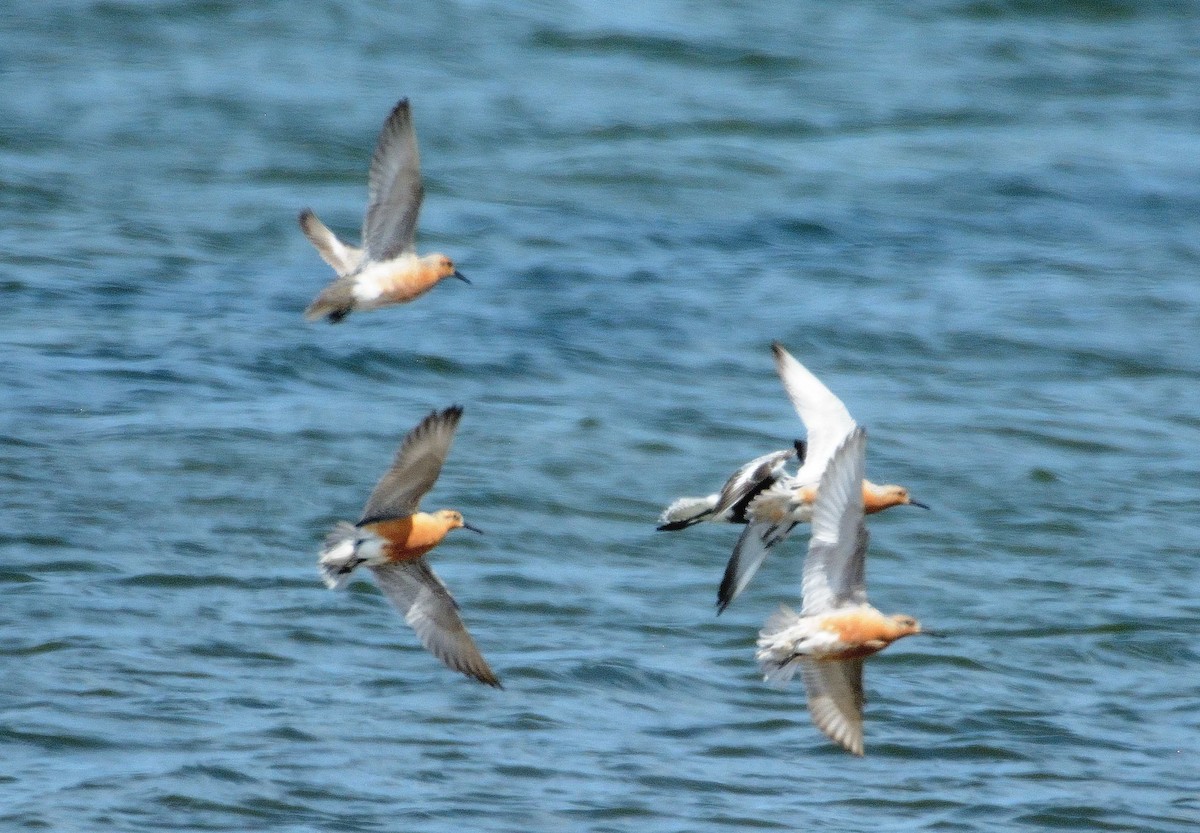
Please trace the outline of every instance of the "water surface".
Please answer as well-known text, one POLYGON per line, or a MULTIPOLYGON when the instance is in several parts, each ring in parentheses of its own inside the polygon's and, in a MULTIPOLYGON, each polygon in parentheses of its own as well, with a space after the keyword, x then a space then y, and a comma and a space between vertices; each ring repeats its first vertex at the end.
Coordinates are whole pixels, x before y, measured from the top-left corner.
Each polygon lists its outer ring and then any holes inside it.
POLYGON ((878 3, 693 2, 356 4, 62 2, 17 8, 0 30, 0 390, 0 495, 9 520, 0 536, 4 672, 0 677, 0 823, 12 830, 791 830, 1192 830, 1200 817, 1196 708, 1200 468, 1200 16, 1189 4, 964 2, 878 3), (870 476, 907 485, 934 511, 898 509, 872 520, 871 601, 918 617, 950 638, 905 640, 867 665, 867 758, 845 756, 809 724, 801 689, 764 687, 752 659, 755 632, 779 602, 797 603, 805 535, 796 534, 724 616, 714 616, 715 591, 736 530, 652 531, 657 512, 676 495, 714 490, 737 464, 801 435, 769 360, 776 338, 826 381, 870 432, 870 476), (486 536, 455 536, 438 551, 437 567, 506 689, 496 693, 450 673, 425 652, 368 582, 334 595, 318 582, 314 551, 333 520, 355 517, 402 435, 429 410, 458 402, 467 408, 451 457, 427 505, 459 507, 486 536), (362 216, 367 162, 380 122, 400 95, 412 97, 428 191, 418 244, 450 253, 475 283, 445 285, 409 307, 353 316, 339 327, 305 325, 300 313, 329 275, 294 223, 305 205, 352 239, 362 216))

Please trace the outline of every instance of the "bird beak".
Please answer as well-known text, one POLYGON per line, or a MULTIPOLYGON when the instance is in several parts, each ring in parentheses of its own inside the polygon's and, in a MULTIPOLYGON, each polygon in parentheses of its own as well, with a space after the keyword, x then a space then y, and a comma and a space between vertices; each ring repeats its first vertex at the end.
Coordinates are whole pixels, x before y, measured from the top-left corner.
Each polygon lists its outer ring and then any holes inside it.
POLYGON ((910 498, 908 505, 915 506, 926 510, 930 510, 930 506, 924 503, 914 500, 910 498))
POLYGON ((467 278, 459 271, 455 270, 452 274, 452 277, 456 278, 468 284, 471 284, 471 281, 467 278))
POLYGON ((483 534, 482 530, 476 527, 464 522, 463 524, 463 528, 474 532, 478 534, 483 534))

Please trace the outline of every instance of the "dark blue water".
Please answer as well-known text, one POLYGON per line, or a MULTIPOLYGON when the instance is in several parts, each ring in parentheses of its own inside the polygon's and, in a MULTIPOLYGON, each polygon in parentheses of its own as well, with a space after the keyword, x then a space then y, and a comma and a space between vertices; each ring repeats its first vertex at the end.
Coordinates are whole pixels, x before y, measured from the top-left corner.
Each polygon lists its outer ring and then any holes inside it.
POLYGON ((0 827, 6 830, 192 831, 1193 830, 1200 819, 1197 630, 1200 626, 1200 10, 1191 4, 1109 2, 414 3, 50 2, 10 8, 0 29, 0 493, 6 521, 0 535, 0 827), (737 531, 713 527, 657 535, 656 513, 675 496, 714 490, 734 466, 801 433, 770 364, 774 338, 823 378, 871 433, 869 475, 906 485, 934 511, 898 509, 872 519, 871 598, 882 610, 911 613, 949 638, 905 640, 867 664, 867 757, 845 756, 810 725, 799 685, 779 692, 762 685, 752 656, 756 630, 781 601, 797 604, 805 535, 794 536, 726 615, 714 616, 715 588, 737 531), (314 554, 329 523, 356 516, 401 436, 429 410, 458 402, 467 413, 429 507, 456 506, 487 535, 451 537, 435 562, 506 690, 492 692, 442 668, 367 582, 335 595, 319 583, 314 554), (418 245, 448 252, 475 284, 444 285, 410 306, 355 316, 339 327, 305 325, 300 312, 330 276, 295 225, 305 205, 352 239, 361 220, 368 158, 382 118, 401 95, 412 98, 428 191, 418 245))

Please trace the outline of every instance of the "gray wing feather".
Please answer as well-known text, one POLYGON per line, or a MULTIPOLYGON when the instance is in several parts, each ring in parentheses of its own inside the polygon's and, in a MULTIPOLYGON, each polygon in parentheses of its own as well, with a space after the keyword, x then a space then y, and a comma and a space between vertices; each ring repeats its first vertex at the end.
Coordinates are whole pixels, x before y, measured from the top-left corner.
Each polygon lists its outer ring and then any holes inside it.
POLYGON ((812 533, 803 571, 802 589, 803 601, 802 614, 820 613, 848 601, 866 601, 866 593, 863 581, 865 555, 869 537, 865 526, 862 486, 865 465, 866 435, 864 428, 856 428, 834 453, 821 479, 813 510, 812 533))
POLYGON ((371 261, 386 260, 402 253, 415 251, 415 230, 423 196, 418 149, 408 99, 401 99, 394 108, 382 127, 370 167, 368 205, 364 219, 362 241, 371 261))
POLYGON ((494 687, 502 686, 478 649, 458 614, 458 606, 444 585, 422 557, 412 561, 370 567, 380 588, 417 634, 423 646, 449 667, 494 687))
POLYGON ((858 526, 854 553, 852 557, 841 562, 838 569, 831 575, 831 581, 839 602, 861 605, 867 603, 867 597, 865 581, 865 558, 869 543, 869 532, 864 522, 858 526))
POLYGON ((453 440, 455 431, 463 412, 461 407, 453 406, 440 412, 433 411, 405 437, 391 467, 379 481, 368 500, 359 525, 387 519, 407 516, 417 511, 421 498, 432 488, 438 477, 453 440))
POLYGON ((863 755, 863 659, 836 661, 806 661, 802 663, 802 674, 806 691, 807 703, 813 722, 824 734, 855 755, 863 755))
POLYGON ((760 489, 766 480, 775 478, 779 471, 796 453, 796 449, 786 449, 763 455, 743 465, 732 475, 723 487, 712 511, 713 516, 718 517, 752 493, 760 489))

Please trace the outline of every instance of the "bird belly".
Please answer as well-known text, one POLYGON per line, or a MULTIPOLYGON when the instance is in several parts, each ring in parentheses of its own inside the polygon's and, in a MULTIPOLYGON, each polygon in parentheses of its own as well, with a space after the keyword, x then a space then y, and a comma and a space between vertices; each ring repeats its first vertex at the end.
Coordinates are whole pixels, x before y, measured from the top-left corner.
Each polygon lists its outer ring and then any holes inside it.
POLYGON ((797 618, 793 624, 786 628, 773 634, 761 634, 758 642, 759 646, 784 658, 802 658, 820 659, 841 647, 836 634, 824 628, 821 620, 806 616, 797 618))
POLYGON ((427 291, 436 281, 427 281, 421 262, 414 256, 402 256, 388 261, 372 263, 356 276, 353 292, 356 302, 361 308, 368 309, 412 300, 427 291))
POLYGON ((866 657, 883 649, 896 638, 894 623, 871 607, 864 607, 841 613, 837 613, 826 616, 821 624, 822 629, 836 636, 836 641, 820 659, 842 660, 866 657))

